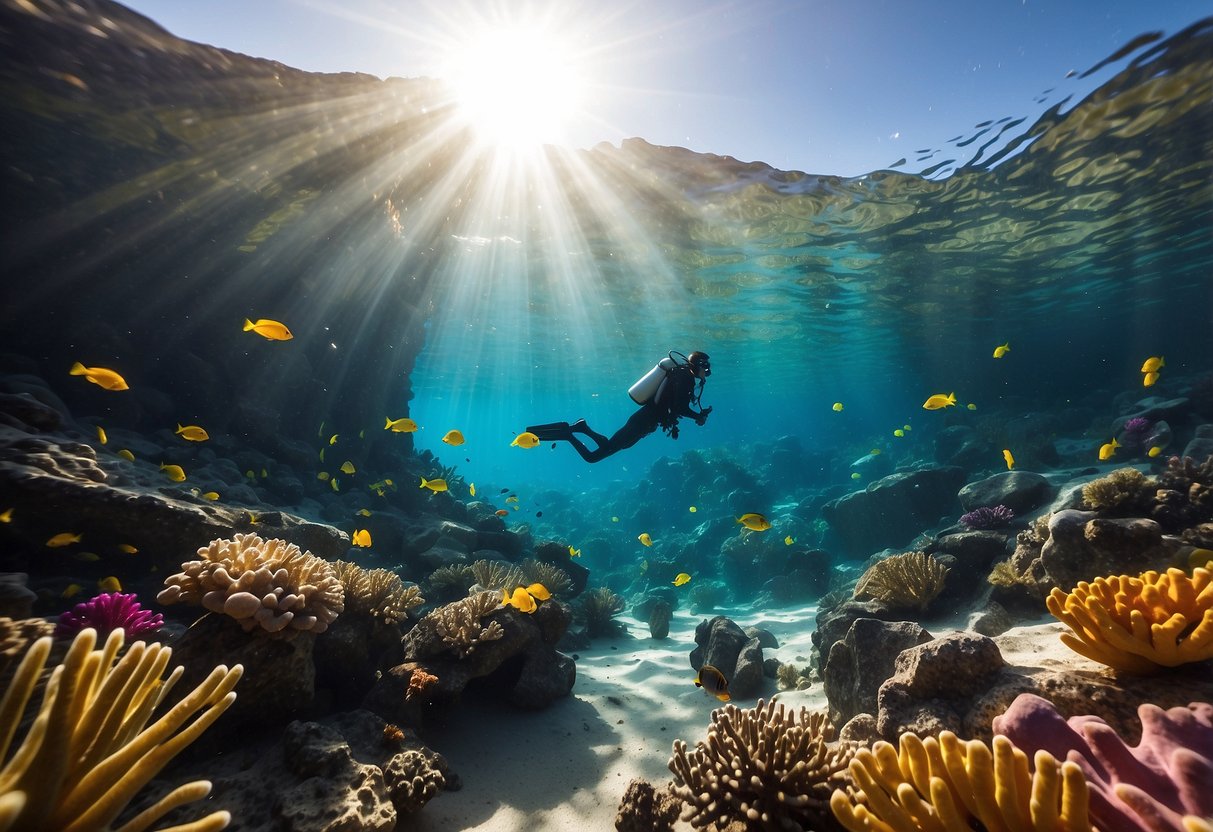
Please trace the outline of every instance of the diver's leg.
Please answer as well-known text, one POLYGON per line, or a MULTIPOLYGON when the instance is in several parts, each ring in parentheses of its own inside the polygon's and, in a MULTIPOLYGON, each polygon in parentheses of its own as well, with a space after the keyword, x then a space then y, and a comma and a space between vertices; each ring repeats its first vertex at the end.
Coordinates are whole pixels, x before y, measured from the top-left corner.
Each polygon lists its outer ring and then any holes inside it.
POLYGON ((583 433, 593 439, 597 445, 601 446, 605 444, 609 441, 606 436, 597 432, 590 428, 584 419, 580 419, 569 426, 570 431, 583 433))
POLYGON ((567 439, 569 443, 587 463, 594 463, 610 455, 613 451, 608 450, 607 445, 601 444, 592 452, 580 439, 570 433, 567 439))
POLYGON ((605 444, 609 450, 606 456, 633 446, 641 439, 655 431, 658 424, 657 415, 654 409, 644 406, 637 410, 620 429, 615 432, 605 444))
POLYGON ((569 422, 558 422, 526 427, 526 431, 535 434, 540 441, 567 440, 571 435, 569 422))

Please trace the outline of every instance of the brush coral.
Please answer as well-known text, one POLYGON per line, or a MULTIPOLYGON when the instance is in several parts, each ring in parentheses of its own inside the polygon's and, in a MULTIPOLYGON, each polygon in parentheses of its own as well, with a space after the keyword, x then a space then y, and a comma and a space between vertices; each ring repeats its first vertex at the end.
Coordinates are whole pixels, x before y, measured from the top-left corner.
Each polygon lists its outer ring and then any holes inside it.
POLYGON ((882 601, 897 609, 911 609, 922 611, 942 592, 949 569, 933 557, 918 551, 890 556, 874 564, 861 576, 854 590, 854 596, 856 600, 874 599, 882 601))
POLYGON ((1050 612, 1073 631, 1061 634, 1062 641, 1073 650, 1095 661, 1128 673, 1149 674, 1160 669, 1213 658, 1213 573, 1203 568, 1194 569, 1191 576, 1175 567, 1161 573, 1149 571, 1136 578, 1128 576, 1101 577, 1090 583, 1082 582, 1069 594, 1055 587, 1046 601, 1050 612))
POLYGON ((60 615, 56 633, 58 637, 72 636, 86 628, 93 628, 104 638, 112 631, 121 628, 129 638, 157 632, 163 625, 163 615, 142 608, 135 594, 103 593, 87 601, 75 605, 73 609, 60 615))

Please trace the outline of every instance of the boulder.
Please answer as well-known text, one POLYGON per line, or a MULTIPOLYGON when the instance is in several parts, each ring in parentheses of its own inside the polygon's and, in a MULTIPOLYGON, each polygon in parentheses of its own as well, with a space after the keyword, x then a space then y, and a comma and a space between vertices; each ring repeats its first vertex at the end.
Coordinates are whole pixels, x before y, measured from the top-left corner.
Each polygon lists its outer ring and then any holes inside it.
POLYGON ((963 509, 967 512, 977 508, 1004 505, 1011 509, 1017 517, 1027 514, 1047 503, 1051 498, 1055 490, 1046 478, 1038 473, 1011 470, 966 484, 957 495, 963 509))
POLYGON ((893 674, 896 659, 902 650, 933 640, 931 634, 914 622, 888 622, 867 618, 861 618, 854 621, 844 638, 830 647, 823 674, 831 724, 838 728, 860 713, 874 714, 877 710, 877 696, 880 685, 893 674))
POLYGON ((1056 586, 1069 591, 1080 581, 1089 581, 1101 575, 1136 574, 1166 562, 1172 549, 1163 541, 1161 526, 1153 520, 1141 518, 1103 518, 1092 512, 1068 510, 1054 513, 1049 520, 1049 538, 1041 548, 1040 559, 1045 571, 1056 586))
POLYGON ((942 515, 954 514, 957 507, 955 494, 965 479, 965 471, 958 466, 928 468, 890 475, 869 485, 865 490, 852 493, 823 505, 822 516, 829 523, 841 548, 849 557, 864 557, 879 549, 906 546, 926 527, 934 525, 942 515))
POLYGON ((819 611, 811 638, 813 644, 817 649, 823 663, 834 643, 842 639, 856 620, 862 618, 872 618, 884 621, 896 621, 903 620, 902 616, 880 601, 859 601, 849 600, 831 608, 819 611))
POLYGON ((990 446, 978 438, 975 431, 971 427, 963 425, 955 425, 943 429, 936 434, 934 445, 934 457, 936 462, 942 465, 957 466, 967 470, 976 470, 988 464, 992 452, 990 446))
POLYGON ((690 653, 689 659, 693 669, 698 670, 705 665, 712 665, 722 672, 729 684, 729 693, 738 698, 746 698, 756 695, 761 691, 763 675, 762 649, 759 638, 749 636, 733 621, 723 616, 718 616, 700 622, 695 631, 696 648, 690 653))

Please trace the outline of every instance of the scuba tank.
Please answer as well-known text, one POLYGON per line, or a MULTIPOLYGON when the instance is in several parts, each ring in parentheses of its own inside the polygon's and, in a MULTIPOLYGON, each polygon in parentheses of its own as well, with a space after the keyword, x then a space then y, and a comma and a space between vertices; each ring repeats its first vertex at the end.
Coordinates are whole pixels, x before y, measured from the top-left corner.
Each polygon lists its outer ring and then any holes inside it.
POLYGON ((644 405, 654 397, 659 389, 661 384, 672 370, 688 363, 686 357, 679 353, 671 351, 668 356, 662 359, 650 370, 628 389, 628 394, 637 405, 644 405))

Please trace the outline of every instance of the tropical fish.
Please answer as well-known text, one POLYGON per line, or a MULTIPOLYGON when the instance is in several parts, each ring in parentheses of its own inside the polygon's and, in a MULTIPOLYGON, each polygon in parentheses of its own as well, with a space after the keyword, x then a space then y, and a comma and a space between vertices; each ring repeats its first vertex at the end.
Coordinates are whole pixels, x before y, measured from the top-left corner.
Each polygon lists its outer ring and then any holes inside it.
POLYGON ((139 550, 133 545, 123 543, 125 544, 118 544, 117 547, 121 552, 128 554, 136 554, 139 550))
POLYGON ((122 586, 119 580, 116 576, 107 576, 97 582, 97 586, 102 592, 111 593, 117 593, 122 591, 122 586))
POLYGON ((108 440, 107 434, 104 428, 98 425, 96 428, 98 438, 101 444, 107 444, 108 440))
POLYGON ((338 478, 334 477, 329 479, 330 488, 335 492, 339 492, 339 483, 338 478))
POLYGON ((993 358, 999 359, 1005 356, 1010 350, 1009 341, 996 347, 993 352, 993 358))
POLYGON ((372 539, 369 530, 363 529, 359 530, 355 530, 351 538, 354 546, 368 548, 372 546, 372 539))
POLYGON ((532 613, 538 608, 535 599, 524 587, 517 586, 511 596, 507 589, 502 588, 503 596, 502 603, 507 606, 512 606, 524 613, 532 613))
POLYGON ((1163 449, 1161 446, 1152 446, 1147 453, 1147 457, 1154 458, 1160 455, 1163 449))
POLYGON ((107 390, 114 391, 122 391, 130 388, 122 376, 113 370, 99 367, 85 367, 81 362, 75 362, 69 370, 69 375, 82 376, 89 381, 107 390))
POLYGON ((359 438, 361 439, 365 439, 365 429, 363 429, 359 431, 359 438))
POLYGON ((536 518, 540 518, 543 516, 543 512, 538 510, 535 514, 536 518))
POLYGON ((245 471, 246 478, 252 481, 256 482, 256 476, 255 472, 251 469, 245 471))
POLYGON ((755 513, 746 513, 735 521, 753 531, 764 531, 770 529, 771 525, 767 519, 761 514, 755 513))
POLYGON ((535 447, 539 444, 539 440, 536 434, 524 431, 516 436, 510 444, 510 446, 516 446, 529 449, 535 447))
POLYGON ((1155 373, 1160 369, 1166 366, 1164 356, 1151 356, 1145 360, 1140 371, 1143 373, 1155 373))
POLYGON ((730 696, 728 692, 728 683, 721 671, 711 665, 705 665, 700 669, 695 681, 695 685, 704 689, 709 694, 724 702, 730 701, 730 696))
POLYGON ((209 436, 208 432, 203 428, 197 425, 183 426, 178 423, 175 433, 187 441, 200 442, 208 440, 209 436))
POLYGON ((1012 452, 1008 449, 1005 449, 1001 452, 1006 463, 1008 470, 1012 470, 1014 468, 1015 462, 1012 452))
POLYGON ((973 403, 968 403, 966 406, 967 409, 971 411, 975 411, 978 407, 973 403))
POLYGON ((844 410, 844 406, 842 402, 834 402, 831 409, 835 412, 841 412, 844 410))
POLYGON ((510 495, 512 496, 507 497, 505 501, 507 503, 515 503, 515 504, 519 502, 519 498, 515 495, 510 495))
POLYGON ((1148 372, 1143 377, 1143 386, 1148 387, 1153 386, 1157 381, 1159 377, 1159 372, 1148 372))
POLYGON ((504 509, 499 509, 494 512, 495 515, 499 517, 505 517, 510 513, 504 509))
POLYGON ((908 432, 912 430, 912 426, 909 424, 905 424, 901 427, 904 431, 908 432))
POLYGON ((579 557, 581 556, 581 549, 575 549, 572 545, 568 545, 568 550, 570 558, 579 557))
POLYGON ((470 496, 475 497, 476 495, 476 490, 475 483, 469 483, 469 492, 470 496))
POLYGON ((410 418, 405 417, 394 420, 385 416, 385 430, 402 433, 410 433, 418 430, 418 426, 415 421, 410 418))
POLYGON ((526 592, 539 601, 545 601, 551 599, 551 592, 541 583, 536 582, 531 584, 526 587, 526 592))
POLYGON ((319 452, 319 461, 323 463, 325 460, 325 454, 326 448, 321 448, 319 452))
POLYGON ((499 494, 506 494, 511 490, 507 487, 502 487, 504 488, 500 489, 499 494))
POLYGON ((323 481, 328 481, 330 477, 329 473, 325 471, 319 471, 316 476, 318 480, 323 481))
POLYGON ((0 513, 0 523, 11 523, 14 509, 11 507, 0 513))
POLYGON ((261 470, 261 476, 264 480, 264 478, 268 478, 269 474, 267 469, 263 467, 261 470))
POLYGON ((75 533, 64 532, 55 535, 46 541, 46 546, 52 548, 58 548, 81 542, 82 535, 75 533))
POLYGON ((427 488, 433 492, 444 492, 448 490, 448 487, 445 479, 440 478, 431 480, 426 480, 423 476, 421 479, 420 488, 427 488))
POLYGON ((254 512, 250 511, 246 511, 247 515, 247 521, 250 525, 258 523, 260 519, 258 514, 254 512))
POLYGON ((394 485, 393 481, 389 478, 385 478, 383 481, 384 485, 391 487, 394 489, 394 485))
POLYGON ((458 446, 464 444, 465 439, 462 433, 456 429, 452 429, 445 434, 440 441, 452 446, 458 446))
POLYGON ((286 341, 292 339, 293 335, 283 323, 269 319, 259 319, 255 322, 245 318, 242 331, 252 331, 268 340, 286 341))
POLYGON ((790 546, 794 544, 794 538, 790 535, 784 537, 784 541, 785 545, 790 546))
POLYGON ((873 448, 868 452, 873 456, 879 456, 883 451, 879 448, 873 448))
POLYGON ((347 460, 341 466, 340 470, 344 473, 348 475, 352 475, 356 473, 356 469, 354 465, 351 461, 347 460))
POLYGON ((1099 449, 1098 455, 1100 460, 1105 461, 1115 455, 1115 450, 1120 446, 1117 440, 1114 437, 1111 442, 1103 444, 1099 449))
POLYGON ((101 560, 100 556, 93 552, 89 551, 79 551, 72 556, 77 560, 83 562, 96 562, 101 560))
POLYGON ((947 394, 935 394, 930 396, 923 404, 923 409, 932 410, 942 409, 948 406, 954 406, 956 401, 954 392, 947 394))
POLYGON ((682 572, 676 576, 672 582, 673 586, 682 586, 690 582, 692 578, 688 573, 682 572))
POLYGON ((861 474, 858 472, 854 472, 850 475, 852 480, 857 480, 861 478, 861 474))
POLYGON ((215 491, 209 491, 201 494, 204 499, 211 501, 216 501, 220 499, 220 494, 215 491))
POLYGON ((697 511, 697 507, 693 505, 689 507, 689 512, 692 513, 696 513, 697 511))
POLYGON ((611 518, 611 522, 616 523, 620 522, 619 518, 616 516, 612 516, 611 518))
POLYGON ((640 567, 640 573, 643 574, 647 573, 650 565, 648 560, 646 559, 641 562, 640 567))
POLYGON ((328 444, 331 445, 335 445, 339 438, 339 434, 334 434, 329 437, 328 444))
POLYGON ((186 475, 182 467, 178 465, 173 465, 161 463, 159 470, 163 471, 168 478, 175 482, 181 482, 186 480, 186 475))
POLYGON ((357 513, 362 516, 367 517, 371 516, 372 512, 365 508, 361 508, 357 513))
POLYGON ((641 533, 637 538, 644 546, 649 547, 653 546, 653 541, 650 535, 646 532, 647 533, 641 533))
POLYGON ((901 438, 905 436, 904 430, 900 428, 893 430, 893 435, 896 437, 901 438))
POLYGON ((83 590, 83 586, 77 583, 72 583, 65 588, 61 594, 61 597, 65 599, 69 599, 73 597, 83 590))

